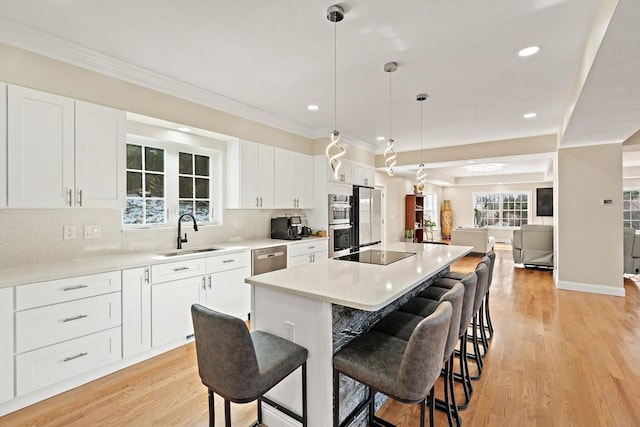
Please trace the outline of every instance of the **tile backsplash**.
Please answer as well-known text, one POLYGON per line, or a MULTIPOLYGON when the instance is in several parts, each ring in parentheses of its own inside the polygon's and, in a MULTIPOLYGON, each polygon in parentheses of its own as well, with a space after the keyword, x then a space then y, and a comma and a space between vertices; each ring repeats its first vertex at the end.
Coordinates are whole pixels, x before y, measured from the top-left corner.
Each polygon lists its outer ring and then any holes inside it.
MULTIPOLYGON (((159 251, 175 248, 177 233, 176 227, 122 230, 120 210, 102 209, 1 209, 0 213, 0 266, 5 266, 46 261, 135 252, 159 251), (101 238, 85 239, 83 230, 85 225, 99 225, 101 229, 101 238), (76 226, 76 240, 63 240, 63 226, 76 226)), ((270 233, 270 217, 293 213, 301 213, 279 210, 224 210, 224 222, 222 226, 200 226, 198 232, 194 232, 190 224, 183 224, 182 230, 188 234, 188 241, 184 247, 245 240, 268 238, 270 233)))

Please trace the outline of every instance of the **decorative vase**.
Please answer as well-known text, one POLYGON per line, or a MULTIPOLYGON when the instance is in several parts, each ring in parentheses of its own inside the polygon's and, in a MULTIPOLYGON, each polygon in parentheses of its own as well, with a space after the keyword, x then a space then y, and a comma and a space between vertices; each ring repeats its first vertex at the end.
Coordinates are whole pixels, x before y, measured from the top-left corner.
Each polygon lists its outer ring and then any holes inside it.
POLYGON ((450 202, 449 200, 444 200, 443 205, 441 211, 441 235, 443 240, 451 240, 451 232, 453 221, 453 213, 451 209, 450 202))

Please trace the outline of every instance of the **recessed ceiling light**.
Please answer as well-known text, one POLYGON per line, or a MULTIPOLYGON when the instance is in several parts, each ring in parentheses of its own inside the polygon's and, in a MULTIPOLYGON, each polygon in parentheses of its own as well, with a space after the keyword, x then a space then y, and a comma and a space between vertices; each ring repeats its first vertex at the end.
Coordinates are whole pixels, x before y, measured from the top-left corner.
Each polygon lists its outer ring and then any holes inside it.
POLYGON ((319 108, 319 106, 314 104, 311 104, 307 106, 307 109, 310 111, 317 111, 319 108))
POLYGON ((531 46, 524 48, 519 51, 518 54, 521 57, 527 57, 535 54, 539 52, 540 48, 539 46, 531 46))
POLYGON ((467 164, 472 164, 477 163, 473 160, 469 160, 468 162, 467 160, 467 164))
POLYGON ((183 126, 179 126, 178 128, 177 126, 177 130, 183 132, 191 132, 191 128, 183 126))
POLYGON ((538 115, 534 112, 530 112, 523 115, 523 118, 528 119, 534 118, 538 115))
POLYGON ((494 172, 503 169, 504 165, 497 163, 486 163, 482 164, 475 164, 463 166, 463 167, 467 172, 482 173, 494 172))
POLYGON ((385 137, 383 136, 379 136, 375 139, 378 141, 384 141, 385 139, 385 137))

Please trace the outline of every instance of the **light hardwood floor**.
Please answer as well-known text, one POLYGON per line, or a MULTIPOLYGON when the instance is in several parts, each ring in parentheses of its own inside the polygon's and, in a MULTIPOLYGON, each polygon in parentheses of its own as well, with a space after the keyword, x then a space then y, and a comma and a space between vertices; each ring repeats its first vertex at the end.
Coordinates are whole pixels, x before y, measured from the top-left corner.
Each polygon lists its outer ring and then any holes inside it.
MULTIPOLYGON (((640 426, 640 293, 637 285, 629 280, 625 281, 626 298, 556 290, 550 272, 514 268, 509 246, 496 245, 497 258, 491 295, 491 310, 496 332, 486 357, 482 378, 474 383, 475 391, 469 408, 461 412, 464 426, 640 426)), ((207 394, 198 377, 194 347, 190 344, 1 418, 0 426, 161 426, 168 425, 207 426, 207 394)), ((401 427, 418 426, 418 406, 388 402, 378 414, 401 427)), ((247 426, 255 419, 255 404, 232 405, 234 425, 247 426)), ((480 258, 467 257, 454 265, 453 270, 472 271, 480 258)), ((446 425, 446 418, 438 411, 436 425, 446 425)), ((222 402, 217 400, 217 415, 222 424, 222 402)))

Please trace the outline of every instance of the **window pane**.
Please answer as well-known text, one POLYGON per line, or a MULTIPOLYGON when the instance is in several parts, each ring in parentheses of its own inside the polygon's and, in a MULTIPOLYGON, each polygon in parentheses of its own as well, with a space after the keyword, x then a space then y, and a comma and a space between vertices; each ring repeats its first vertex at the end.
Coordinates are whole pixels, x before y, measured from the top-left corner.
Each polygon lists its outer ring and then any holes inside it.
POLYGON ((142 172, 127 172, 127 197, 141 197, 143 192, 142 183, 142 172))
POLYGON ((181 153, 183 152, 179 153, 179 173, 182 174, 193 174, 193 157, 191 154, 187 153, 181 153))
POLYGON ((630 192, 631 198, 631 200, 636 200, 640 199, 640 191, 635 190, 630 192))
POLYGON ((207 201, 197 201, 195 204, 196 208, 195 213, 196 211, 195 216, 198 222, 205 222, 209 221, 210 216, 209 215, 209 202, 207 201))
POLYGON ((204 176, 209 176, 209 158, 210 157, 206 156, 195 155, 195 175, 204 176))
POLYGON ((190 177, 179 177, 179 198, 193 198, 193 179, 190 177))
POLYGON ((195 197, 201 199, 208 199, 209 197, 209 179, 199 178, 195 178, 195 197))
POLYGON ((164 175, 156 174, 146 174, 145 179, 146 177, 145 197, 164 197, 164 175))
POLYGON ((143 224, 143 204, 142 199, 126 199, 126 206, 123 212, 123 224, 143 224))
POLYGON ((127 169, 131 169, 142 170, 142 147, 137 145, 127 144, 127 169))
MULTIPOLYGON (((179 215, 188 214, 193 214, 193 202, 189 200, 190 201, 180 201, 179 204, 179 215)), ((183 222, 190 221, 192 220, 189 218, 183 218, 183 222)))
POLYGON ((165 219, 165 204, 164 200, 153 199, 149 200, 149 198, 146 202, 146 223, 150 224, 151 223, 157 224, 158 223, 164 223, 165 219))
POLYGON ((629 211, 623 211, 623 219, 625 220, 629 220, 631 215, 629 211))
POLYGON ((145 147, 145 169, 150 171, 164 172, 164 150, 149 147, 145 147))

